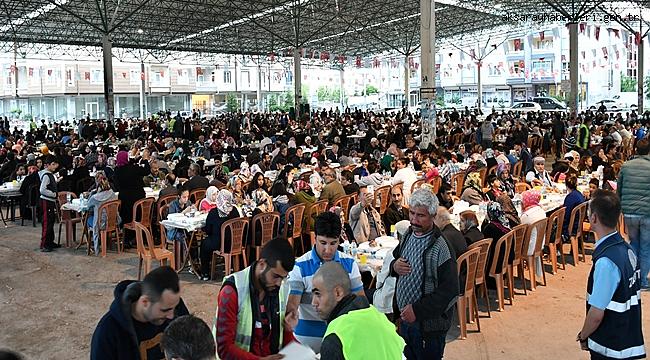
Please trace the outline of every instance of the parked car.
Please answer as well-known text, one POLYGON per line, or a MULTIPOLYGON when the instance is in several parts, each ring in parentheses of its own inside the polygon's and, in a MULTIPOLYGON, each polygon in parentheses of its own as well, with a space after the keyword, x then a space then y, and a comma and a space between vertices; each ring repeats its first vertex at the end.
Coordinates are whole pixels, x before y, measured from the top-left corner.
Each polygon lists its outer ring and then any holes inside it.
POLYGON ((614 99, 610 98, 605 98, 607 99, 602 99, 598 101, 597 101, 589 106, 589 110, 596 111, 600 108, 601 104, 605 106, 607 112, 608 111, 618 111, 622 109, 626 108, 626 106, 620 102, 614 99))
POLYGON ((541 105, 535 102, 518 102, 508 109, 509 111, 520 112, 525 112, 523 113, 540 111, 542 110, 541 105))
POLYGON ((532 102, 539 104, 542 110, 566 110, 567 108, 566 104, 557 100, 557 99, 550 97, 534 97, 533 99, 532 97, 532 102))

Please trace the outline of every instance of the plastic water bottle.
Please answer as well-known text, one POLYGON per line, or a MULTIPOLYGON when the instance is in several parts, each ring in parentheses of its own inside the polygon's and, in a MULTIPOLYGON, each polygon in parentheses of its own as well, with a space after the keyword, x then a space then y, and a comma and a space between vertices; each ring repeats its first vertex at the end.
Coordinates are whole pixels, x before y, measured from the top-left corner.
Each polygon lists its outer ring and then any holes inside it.
POLYGON ((343 251, 345 254, 349 254, 350 246, 350 242, 347 240, 345 240, 342 245, 343 251))
POLYGON ((396 238, 397 238, 396 227, 394 224, 390 226, 391 237, 396 238))
POLYGON ((351 244, 351 253, 352 257, 356 257, 357 255, 358 250, 356 241, 353 241, 351 244))
POLYGON ((66 201, 67 203, 71 203, 72 198, 70 193, 69 192, 66 196, 66 201))

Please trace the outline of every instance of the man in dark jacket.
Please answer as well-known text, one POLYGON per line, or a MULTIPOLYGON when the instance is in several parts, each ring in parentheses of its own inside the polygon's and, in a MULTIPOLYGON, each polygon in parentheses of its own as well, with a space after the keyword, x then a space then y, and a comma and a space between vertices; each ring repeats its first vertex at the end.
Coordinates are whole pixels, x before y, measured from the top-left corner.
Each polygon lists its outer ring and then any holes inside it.
POLYGON ((159 345, 162 334, 171 321, 175 318, 189 313, 180 296, 179 280, 175 270, 167 266, 163 266, 152 271, 140 282, 129 280, 122 281, 116 287, 114 291, 115 298, 108 313, 104 315, 98 324, 93 335, 91 345, 91 360, 116 359, 125 360, 132 359, 137 360, 160 359, 165 358, 159 345))
POLYGON ((191 192, 196 189, 207 189, 209 186, 209 180, 205 177, 200 175, 200 167, 196 164, 191 164, 188 169, 189 180, 182 184, 183 189, 187 189, 191 192))
POLYGON ((402 220, 408 220, 408 209, 402 205, 403 197, 403 191, 401 186, 394 186, 391 190, 391 202, 385 212, 383 216, 383 220, 385 229, 390 230, 391 226, 402 220))
POLYGON ((335 360, 356 359, 363 358, 381 360, 389 360, 401 358, 405 344, 403 339, 395 332, 393 324, 381 313, 374 308, 370 307, 367 298, 351 294, 351 283, 347 273, 338 262, 329 262, 322 265, 313 277, 312 304, 321 319, 326 320, 328 325, 320 350, 321 359, 335 360), (373 346, 368 347, 371 342, 373 346))
POLYGON ((440 229, 444 237, 452 247, 454 251, 456 260, 466 251, 468 246, 463 234, 451 223, 451 215, 446 207, 439 206, 434 222, 436 226, 440 229))
POLYGON ((562 142, 565 137, 567 132, 566 127, 564 123, 561 118, 561 114, 555 114, 552 127, 552 132, 553 138, 555 142, 555 147, 556 159, 559 159, 561 157, 562 147, 562 142))
POLYGON ((407 359, 442 359, 444 352, 446 334, 451 326, 454 308, 459 292, 459 281, 454 251, 434 223, 438 207, 438 200, 432 192, 426 189, 418 189, 410 196, 409 203, 411 227, 393 253, 395 260, 391 264, 391 276, 396 276, 395 302, 397 306, 394 313, 399 313, 402 321, 399 332, 407 344, 404 353, 407 359))

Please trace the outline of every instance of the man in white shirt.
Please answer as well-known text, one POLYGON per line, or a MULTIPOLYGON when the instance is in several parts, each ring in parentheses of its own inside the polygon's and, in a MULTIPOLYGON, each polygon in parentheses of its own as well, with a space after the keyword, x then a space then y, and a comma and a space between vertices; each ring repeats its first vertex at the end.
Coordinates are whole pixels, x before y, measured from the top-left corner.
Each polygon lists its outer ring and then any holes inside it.
POLYGON ((417 174, 415 172, 412 168, 408 166, 409 162, 408 158, 403 157, 398 159, 396 165, 398 170, 394 176, 391 181, 391 186, 402 183, 403 195, 403 199, 402 201, 403 205, 408 204, 408 199, 410 198, 411 190, 412 185, 418 180, 417 174))

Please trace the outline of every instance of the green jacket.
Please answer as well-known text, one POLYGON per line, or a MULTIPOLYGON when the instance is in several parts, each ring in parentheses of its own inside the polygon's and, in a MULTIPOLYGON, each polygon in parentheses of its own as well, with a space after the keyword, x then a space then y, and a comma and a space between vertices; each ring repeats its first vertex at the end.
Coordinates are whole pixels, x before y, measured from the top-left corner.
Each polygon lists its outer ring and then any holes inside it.
POLYGON ((617 186, 617 193, 621 200, 622 210, 625 215, 633 215, 650 216, 650 208, 649 204, 650 198, 650 154, 644 156, 640 156, 623 164, 620 171, 617 186))
MULTIPOLYGON (((297 202, 305 204, 307 208, 317 200, 313 193, 308 193, 305 191, 300 191, 295 194, 294 198, 297 202)), ((303 234, 307 234, 313 229, 314 223, 314 217, 309 216, 307 209, 303 215, 303 234)))

